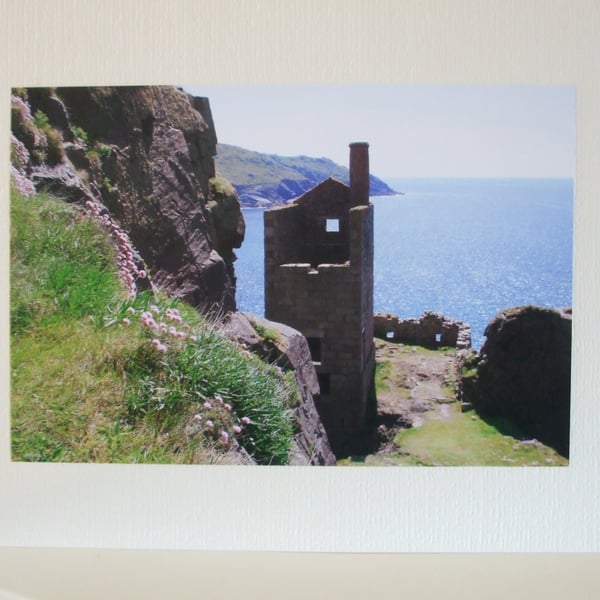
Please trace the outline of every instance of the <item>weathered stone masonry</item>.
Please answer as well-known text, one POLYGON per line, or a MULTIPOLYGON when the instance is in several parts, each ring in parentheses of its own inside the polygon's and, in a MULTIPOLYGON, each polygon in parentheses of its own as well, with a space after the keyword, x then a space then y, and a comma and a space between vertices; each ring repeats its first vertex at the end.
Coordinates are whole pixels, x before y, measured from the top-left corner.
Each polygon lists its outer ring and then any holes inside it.
POLYGON ((375 357, 373 338, 373 250, 374 246, 373 207, 369 202, 368 173, 368 145, 364 143, 350 145, 350 186, 331 178, 324 181, 291 204, 265 212, 265 314, 268 319, 284 323, 302 332, 308 340, 320 385, 320 395, 316 404, 335 452, 344 448, 363 430, 372 407, 369 403, 374 373, 375 357))
POLYGON ((455 347, 460 350, 465 350, 471 348, 471 331, 469 325, 448 318, 438 313, 426 310, 420 319, 399 319, 397 315, 378 313, 374 315, 374 332, 376 337, 404 344, 415 344, 430 348, 449 347, 455 347))

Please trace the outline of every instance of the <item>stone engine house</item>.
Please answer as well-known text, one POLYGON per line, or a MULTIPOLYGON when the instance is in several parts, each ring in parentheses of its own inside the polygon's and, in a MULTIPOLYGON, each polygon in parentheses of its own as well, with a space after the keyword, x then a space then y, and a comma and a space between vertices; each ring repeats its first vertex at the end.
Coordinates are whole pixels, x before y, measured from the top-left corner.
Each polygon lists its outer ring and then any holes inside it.
POLYGON ((265 211, 265 315, 267 319, 284 323, 298 330, 307 338, 320 385, 317 407, 335 453, 351 448, 376 410, 373 386, 375 362, 373 298, 374 231, 373 206, 369 201, 369 166, 368 143, 350 143, 350 186, 332 178, 325 180, 288 205, 265 211))

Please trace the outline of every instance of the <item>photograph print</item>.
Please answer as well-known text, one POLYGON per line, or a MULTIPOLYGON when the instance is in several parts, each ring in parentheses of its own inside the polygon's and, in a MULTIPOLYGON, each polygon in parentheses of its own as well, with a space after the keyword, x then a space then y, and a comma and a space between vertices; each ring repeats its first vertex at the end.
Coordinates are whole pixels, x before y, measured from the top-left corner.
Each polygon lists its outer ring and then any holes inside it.
POLYGON ((10 180, 10 262, 11 458, 17 462, 120 463, 229 465, 364 466, 567 466, 569 461, 575 144, 575 88, 566 86, 316 85, 194 86, 36 87, 11 89, 10 180))

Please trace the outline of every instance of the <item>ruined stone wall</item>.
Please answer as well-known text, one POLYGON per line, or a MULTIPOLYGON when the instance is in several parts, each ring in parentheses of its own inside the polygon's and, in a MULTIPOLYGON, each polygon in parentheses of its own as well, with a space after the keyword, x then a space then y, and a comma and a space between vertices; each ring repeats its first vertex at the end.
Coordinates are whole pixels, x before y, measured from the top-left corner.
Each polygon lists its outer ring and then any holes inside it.
POLYGON ((435 312, 425 311, 420 319, 399 319, 397 315, 377 313, 374 318, 374 335, 379 338, 401 343, 419 345, 430 348, 443 347, 455 347, 459 349, 467 349, 471 347, 471 331, 469 325, 448 318, 435 312))
POLYGON ((306 208, 302 211, 303 257, 314 266, 324 263, 342 264, 350 259, 349 191, 347 187, 340 182, 330 178, 306 194, 302 201, 306 208))
MULTIPOLYGON (((264 234, 269 243, 265 243, 265 269, 267 273, 272 267, 286 263, 302 262, 302 253, 298 243, 301 238, 299 222, 300 211, 299 207, 292 205, 283 207, 264 212, 264 234)), ((272 295, 266 290, 266 302, 272 295)))

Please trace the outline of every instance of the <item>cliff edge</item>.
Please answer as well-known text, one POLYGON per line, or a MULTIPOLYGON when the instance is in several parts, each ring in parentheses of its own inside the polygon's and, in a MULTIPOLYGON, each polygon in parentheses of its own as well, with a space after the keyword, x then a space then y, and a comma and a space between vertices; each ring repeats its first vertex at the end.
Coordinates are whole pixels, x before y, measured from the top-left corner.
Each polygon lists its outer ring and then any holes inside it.
POLYGON ((47 190, 70 201, 98 203, 128 235, 142 263, 139 271, 152 273, 151 285, 183 300, 204 311, 224 312, 235 309, 234 249, 240 246, 244 237, 244 223, 237 196, 232 188, 225 193, 212 185, 215 172, 216 136, 208 99, 192 97, 177 88, 165 86, 130 87, 80 87, 20 89, 12 96, 12 135, 27 149, 28 157, 19 166, 19 174, 33 183, 37 191, 47 190))

